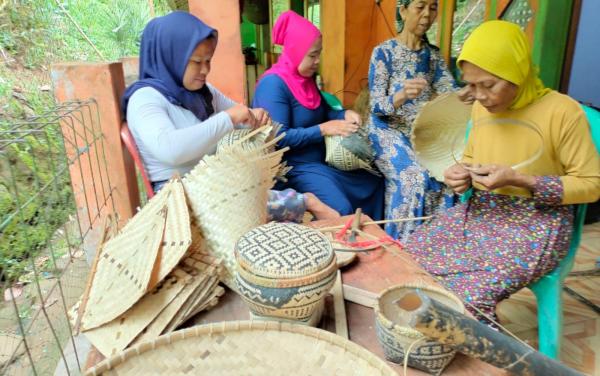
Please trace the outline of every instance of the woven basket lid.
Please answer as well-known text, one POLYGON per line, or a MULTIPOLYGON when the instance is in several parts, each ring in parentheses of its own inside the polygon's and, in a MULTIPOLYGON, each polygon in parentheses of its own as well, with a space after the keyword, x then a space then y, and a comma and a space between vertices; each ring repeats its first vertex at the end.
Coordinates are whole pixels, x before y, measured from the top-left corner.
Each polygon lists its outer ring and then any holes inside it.
POLYGON ((332 263, 334 252, 330 242, 323 234, 316 230, 305 226, 288 223, 278 223, 272 222, 253 229, 241 237, 236 244, 236 259, 239 265, 247 271, 259 276, 269 278, 293 278, 305 276, 318 272, 332 263))
POLYGON ((85 374, 90 376, 101 375, 297 375, 397 375, 384 361, 362 347, 340 336, 315 328, 272 321, 231 321, 193 327, 162 336, 155 340, 137 345, 100 363, 85 374))
POLYGON ((459 161, 466 145, 466 134, 467 124, 471 116, 471 106, 461 102, 456 93, 448 93, 440 96, 424 105, 415 119, 412 129, 411 140, 418 163, 429 171, 431 176, 440 181, 444 181, 443 172, 449 167, 455 164, 453 153, 459 161))

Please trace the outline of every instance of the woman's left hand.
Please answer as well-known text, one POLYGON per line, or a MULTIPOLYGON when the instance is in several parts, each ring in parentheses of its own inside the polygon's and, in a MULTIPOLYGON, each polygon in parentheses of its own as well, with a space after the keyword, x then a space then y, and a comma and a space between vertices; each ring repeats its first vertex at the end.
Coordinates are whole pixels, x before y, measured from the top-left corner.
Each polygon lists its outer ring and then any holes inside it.
POLYGON ((508 166, 491 164, 469 169, 472 181, 481 185, 487 189, 491 190, 507 186, 511 186, 522 187, 532 189, 535 184, 535 177, 528 175, 521 174, 508 166))
POLYGON ((256 125, 257 127, 265 125, 271 120, 270 117, 269 113, 265 110, 261 108, 256 108, 251 110, 256 120, 256 125))
POLYGON ((361 119, 360 115, 356 112, 352 110, 346 110, 345 113, 344 119, 347 121, 357 124, 357 125, 361 125, 361 119))

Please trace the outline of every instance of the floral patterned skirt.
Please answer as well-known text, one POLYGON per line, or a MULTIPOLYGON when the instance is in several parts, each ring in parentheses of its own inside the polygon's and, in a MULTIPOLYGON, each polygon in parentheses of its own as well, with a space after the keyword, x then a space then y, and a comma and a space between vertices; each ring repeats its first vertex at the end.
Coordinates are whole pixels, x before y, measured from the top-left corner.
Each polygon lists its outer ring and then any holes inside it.
POLYGON ((494 317, 497 303, 511 294, 527 286, 555 268, 568 251, 572 232, 573 212, 572 206, 540 204, 539 200, 495 194, 487 191, 475 191, 469 201, 449 209, 415 231, 407 244, 407 251, 430 273, 438 277, 446 287, 488 315, 494 317))

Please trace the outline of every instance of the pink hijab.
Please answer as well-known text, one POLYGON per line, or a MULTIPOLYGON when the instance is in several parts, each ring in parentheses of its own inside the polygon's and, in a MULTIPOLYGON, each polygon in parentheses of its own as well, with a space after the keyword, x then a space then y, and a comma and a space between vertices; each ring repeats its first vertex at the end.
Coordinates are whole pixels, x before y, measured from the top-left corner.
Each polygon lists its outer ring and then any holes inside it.
POLYGON ((318 108, 321 102, 321 96, 313 77, 302 77, 298 71, 298 67, 311 46, 314 42, 321 34, 319 30, 309 21, 292 11, 286 11, 280 15, 275 24, 272 31, 272 38, 274 43, 283 46, 283 52, 276 63, 268 70, 263 75, 263 77, 270 74, 274 74, 280 77, 286 84, 296 99, 305 107, 312 110, 318 108))

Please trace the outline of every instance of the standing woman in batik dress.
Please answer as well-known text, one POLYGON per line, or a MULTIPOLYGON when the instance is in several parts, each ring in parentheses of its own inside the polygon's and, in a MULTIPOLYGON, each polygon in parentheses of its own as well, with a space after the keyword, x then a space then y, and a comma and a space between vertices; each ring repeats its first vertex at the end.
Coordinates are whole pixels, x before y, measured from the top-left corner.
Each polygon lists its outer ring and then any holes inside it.
MULTIPOLYGON (((370 63, 369 80, 371 114, 369 122, 369 136, 376 155, 375 164, 385 177, 385 219, 392 219, 432 215, 436 210, 451 207, 454 203, 454 194, 443 184, 430 177, 428 171, 418 164, 410 140, 410 135, 413 123, 420 107, 439 94, 455 90, 456 84, 437 48, 428 43, 426 33, 437 17, 438 0, 399 0, 399 12, 402 22, 401 30, 397 36, 378 45, 373 51, 370 63)), ((386 225, 386 233, 404 242, 419 222, 405 222, 400 224, 390 223, 386 225)))

